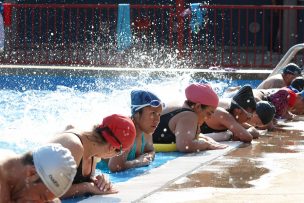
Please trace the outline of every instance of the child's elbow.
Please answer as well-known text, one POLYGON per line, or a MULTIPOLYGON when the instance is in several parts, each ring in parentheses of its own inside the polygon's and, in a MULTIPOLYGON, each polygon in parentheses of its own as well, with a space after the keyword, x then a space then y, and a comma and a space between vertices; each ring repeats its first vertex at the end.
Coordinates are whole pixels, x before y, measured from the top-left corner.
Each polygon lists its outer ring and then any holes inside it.
POLYGON ((249 143, 253 140, 253 136, 252 135, 248 135, 250 136, 247 136, 241 139, 242 142, 249 143))
POLYGON ((116 165, 110 164, 108 166, 109 169, 112 173, 122 171, 123 169, 120 165, 116 165))

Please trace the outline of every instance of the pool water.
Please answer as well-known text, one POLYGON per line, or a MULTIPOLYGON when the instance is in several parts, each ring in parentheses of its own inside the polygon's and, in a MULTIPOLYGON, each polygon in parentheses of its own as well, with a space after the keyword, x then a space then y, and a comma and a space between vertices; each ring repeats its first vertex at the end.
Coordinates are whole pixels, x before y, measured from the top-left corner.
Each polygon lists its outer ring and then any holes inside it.
MULTIPOLYGON (((149 90, 157 94, 165 103, 177 100, 184 101, 184 88, 191 82, 201 82, 204 80, 193 79, 190 74, 180 75, 173 77, 162 77, 152 78, 146 74, 139 74, 136 76, 124 76, 122 75, 104 78, 100 77, 78 76, 62 76, 34 75, 28 76, 20 75, 0 75, 0 149, 9 149, 18 153, 22 153, 49 140, 57 133, 62 131, 66 125, 71 124, 85 130, 90 130, 92 126, 101 122, 102 118, 110 114, 117 113, 126 115, 130 115, 130 92, 134 89, 142 89, 149 90)), ((173 152, 171 153, 157 153, 155 160, 150 166, 133 169, 117 173, 110 173, 106 166, 98 164, 96 174, 103 172, 108 174, 114 183, 127 181, 131 178, 144 173, 151 169, 159 166, 183 154, 173 152)), ((209 81, 215 90, 221 95, 227 87, 248 84, 248 83, 255 87, 260 83, 260 80, 232 80, 228 78, 227 80, 209 81)))
POLYGON ((104 173, 108 174, 110 178, 113 183, 122 182, 124 182, 130 179, 139 175, 143 174, 151 169, 158 167, 171 160, 183 155, 183 153, 177 152, 157 152, 155 156, 155 160, 148 166, 136 168, 128 169, 129 170, 119 172, 111 173, 108 168, 106 163, 102 161, 97 164, 97 167, 96 172, 99 173, 104 173))
MULTIPOLYGON (((170 78, 158 76, 158 78, 152 78, 148 75, 143 73, 136 76, 126 76, 122 75, 104 78, 100 77, 78 76, 64 76, 32 75, 28 76, 20 75, 4 75, 0 76, 0 133, 0 147, 12 146, 12 149, 20 153, 27 150, 29 146, 39 144, 54 134, 63 130, 67 124, 72 124, 81 128, 91 128, 92 124, 97 124, 104 116, 115 113, 130 115, 130 92, 134 89, 145 89, 154 92, 166 103, 175 100, 184 101, 184 89, 189 83, 194 81, 190 74, 178 75, 170 78)), ((227 87, 240 85, 249 83, 254 87, 259 84, 260 80, 232 80, 228 78, 227 80, 210 81, 216 91, 221 95, 227 87)), ((196 81, 203 81, 203 79, 197 80, 196 81)))

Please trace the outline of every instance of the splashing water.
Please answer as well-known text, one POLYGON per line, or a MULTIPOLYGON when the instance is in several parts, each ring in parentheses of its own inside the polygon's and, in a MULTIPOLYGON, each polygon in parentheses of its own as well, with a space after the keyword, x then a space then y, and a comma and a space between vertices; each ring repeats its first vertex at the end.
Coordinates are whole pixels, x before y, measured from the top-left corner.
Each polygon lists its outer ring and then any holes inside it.
MULTIPOLYGON (((117 75, 112 72, 105 77, 97 77, 52 76, 44 75, 16 76, 17 78, 10 76, 1 76, 0 105, 0 149, 11 149, 19 153, 23 152, 48 140, 57 133, 62 131, 67 125, 71 124, 77 127, 85 130, 89 130, 95 125, 101 122, 103 117, 115 113, 130 115, 130 92, 134 89, 143 89, 151 91, 158 95, 165 103, 170 103, 173 101, 183 102, 185 98, 184 94, 184 90, 187 85, 193 81, 204 82, 209 81, 193 79, 191 73, 169 72, 164 72, 155 74, 145 70, 137 71, 135 75, 121 73, 117 75)), ((212 81, 211 84, 219 94, 232 82, 228 78, 228 81, 212 81)))
MULTIPOLYGON (((177 81, 176 78, 163 78, 159 77, 155 79, 147 76, 149 75, 141 72, 137 78, 127 76, 125 77, 114 77, 110 79, 95 78, 94 83, 87 83, 84 79, 84 83, 80 83, 76 86, 72 83, 70 85, 57 85, 51 90, 46 90, 42 86, 32 89, 24 83, 19 84, 21 88, 16 88, 16 90, 6 89, 0 90, 0 106, 1 110, 0 115, 0 148, 5 149, 11 149, 19 153, 23 152, 48 140, 58 132, 62 131, 67 125, 71 124, 83 129, 90 129, 96 124, 100 123, 103 117, 113 113, 117 113, 126 115, 130 115, 130 93, 132 89, 145 89, 156 93, 164 101, 175 99, 183 99, 183 89, 188 83, 190 79, 190 75, 180 76, 177 81)), ((43 76, 34 76, 38 78, 43 76)))

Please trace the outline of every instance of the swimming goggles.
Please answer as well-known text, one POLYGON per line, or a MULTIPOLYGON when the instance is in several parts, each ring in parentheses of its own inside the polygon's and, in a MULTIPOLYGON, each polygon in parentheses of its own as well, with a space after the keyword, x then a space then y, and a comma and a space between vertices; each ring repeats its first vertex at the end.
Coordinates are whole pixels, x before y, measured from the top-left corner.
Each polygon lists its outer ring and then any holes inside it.
POLYGON ((147 106, 157 107, 161 105, 162 103, 158 100, 153 100, 148 103, 140 105, 131 105, 131 108, 135 108, 135 112, 136 111, 147 106))

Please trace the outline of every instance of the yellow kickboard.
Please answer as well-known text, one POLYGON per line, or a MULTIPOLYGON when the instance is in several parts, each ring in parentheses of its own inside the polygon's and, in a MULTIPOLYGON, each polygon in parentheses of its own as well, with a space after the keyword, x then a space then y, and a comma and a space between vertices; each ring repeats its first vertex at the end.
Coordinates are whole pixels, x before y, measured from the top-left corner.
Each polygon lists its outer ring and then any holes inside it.
POLYGON ((172 152, 177 151, 176 144, 174 143, 170 144, 153 144, 154 148, 156 152, 172 152))

